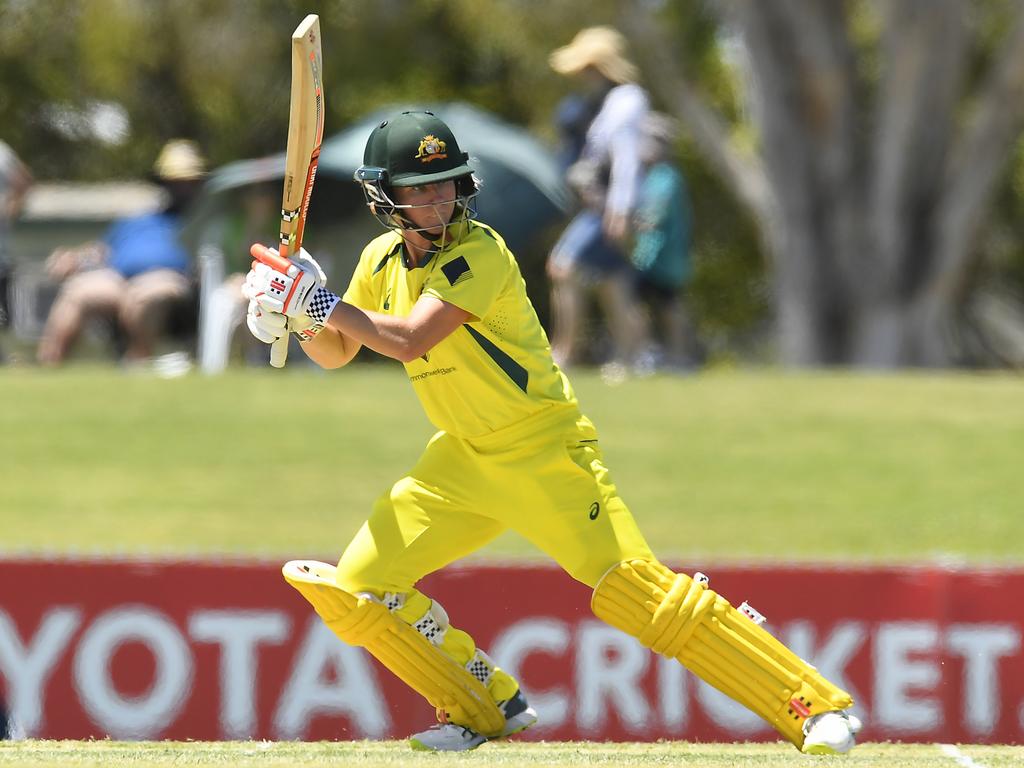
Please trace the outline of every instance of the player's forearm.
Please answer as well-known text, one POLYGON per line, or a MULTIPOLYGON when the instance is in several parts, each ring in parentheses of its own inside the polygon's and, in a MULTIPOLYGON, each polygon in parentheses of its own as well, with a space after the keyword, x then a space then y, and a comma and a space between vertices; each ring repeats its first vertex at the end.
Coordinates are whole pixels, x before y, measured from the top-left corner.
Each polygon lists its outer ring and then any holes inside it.
POLYGON ((334 369, 339 368, 347 364, 354 358, 360 347, 359 343, 352 339, 347 339, 342 333, 330 327, 325 327, 316 337, 301 344, 302 348, 309 358, 323 368, 328 369, 334 369))
POLYGON ((428 350, 416 325, 408 318, 367 311, 345 302, 338 302, 328 320, 328 327, 339 331, 343 336, 351 338, 381 354, 403 362, 414 360, 428 350))

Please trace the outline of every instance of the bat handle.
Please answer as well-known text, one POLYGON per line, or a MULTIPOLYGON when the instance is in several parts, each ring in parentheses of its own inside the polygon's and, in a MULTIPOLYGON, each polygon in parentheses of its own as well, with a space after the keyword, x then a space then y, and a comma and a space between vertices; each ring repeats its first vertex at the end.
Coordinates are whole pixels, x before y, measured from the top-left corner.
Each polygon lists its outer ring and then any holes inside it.
POLYGON ((270 362, 273 367, 278 368, 284 368, 288 355, 289 335, 287 332, 286 335, 274 341, 271 346, 270 355, 270 362))
POLYGON ((252 257, 284 275, 288 275, 291 267, 292 263, 289 259, 274 252, 262 244, 256 243, 251 246, 250 251, 252 257))

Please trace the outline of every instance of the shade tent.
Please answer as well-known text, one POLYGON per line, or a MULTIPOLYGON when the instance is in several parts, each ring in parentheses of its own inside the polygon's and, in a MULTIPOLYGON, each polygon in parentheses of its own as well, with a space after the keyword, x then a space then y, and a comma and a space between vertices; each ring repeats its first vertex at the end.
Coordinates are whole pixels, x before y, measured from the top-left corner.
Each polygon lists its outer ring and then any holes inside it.
MULTIPOLYGON (((336 198, 359 194, 351 175, 362 162, 363 149, 371 131, 380 121, 405 109, 429 109, 449 124, 482 183, 478 204, 479 218, 499 231, 514 250, 525 249, 541 230, 564 216, 570 203, 570 197, 554 155, 527 132, 483 110, 461 102, 421 107, 401 106, 379 110, 325 140, 322 146, 310 213, 310 230, 317 224, 366 212, 332 205, 336 198)), ((284 153, 270 157, 233 162, 213 172, 206 182, 207 211, 214 210, 226 193, 257 183, 284 178, 284 153)))

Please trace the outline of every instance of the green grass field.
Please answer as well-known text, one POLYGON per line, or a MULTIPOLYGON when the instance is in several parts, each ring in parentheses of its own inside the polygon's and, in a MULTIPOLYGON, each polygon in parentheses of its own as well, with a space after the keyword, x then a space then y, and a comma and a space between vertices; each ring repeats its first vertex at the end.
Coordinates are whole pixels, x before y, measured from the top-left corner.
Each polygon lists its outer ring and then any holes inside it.
MULTIPOLYGON (((881 375, 712 372, 688 378, 656 377, 609 388, 588 372, 572 376, 584 409, 599 427, 606 456, 622 494, 661 555, 668 557, 835 559, 898 561, 952 557, 973 562, 1024 562, 1024 494, 1020 461, 1024 451, 1024 378, 1011 375, 881 375)), ((334 558, 368 512, 373 499, 412 465, 432 431, 398 365, 359 365, 340 372, 243 370, 212 378, 195 375, 169 381, 102 368, 74 368, 58 372, 7 369, 0 378, 0 549, 7 551, 114 552, 169 554, 227 553, 334 558)), ((497 540, 482 556, 536 556, 527 543, 511 533, 497 540)))
POLYGON ((759 768, 792 768, 797 765, 824 766, 906 768, 954 768, 959 765, 980 768, 1000 768, 1021 765, 1024 760, 1024 747, 960 746, 953 755, 943 751, 940 745, 865 744, 843 758, 815 758, 798 755, 788 744, 694 744, 674 742, 616 744, 587 742, 529 743, 506 742, 489 744, 471 753, 437 755, 412 752, 404 742, 273 743, 269 742, 185 743, 177 742, 135 743, 113 742, 31 742, 0 743, 0 766, 72 766, 114 768, 129 766, 212 766, 229 765, 238 768, 282 766, 288 768, 332 766, 367 768, 408 768, 464 765, 485 768, 526 766, 541 768, 577 768, 583 766, 608 766, 628 768, 635 766, 686 766, 690 768, 730 768, 749 765, 759 768))

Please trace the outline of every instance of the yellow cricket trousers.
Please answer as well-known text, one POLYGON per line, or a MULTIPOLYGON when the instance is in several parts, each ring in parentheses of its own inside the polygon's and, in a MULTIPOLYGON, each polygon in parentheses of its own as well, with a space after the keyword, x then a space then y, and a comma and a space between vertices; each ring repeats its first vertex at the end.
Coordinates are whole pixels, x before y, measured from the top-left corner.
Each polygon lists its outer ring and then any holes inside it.
POLYGON ((508 528, 518 532, 554 560, 575 579, 593 588, 604 574, 619 562, 636 558, 655 559, 605 467, 594 425, 574 407, 553 406, 523 421, 481 438, 463 439, 442 431, 433 436, 415 467, 374 504, 372 513, 342 555, 337 570, 337 585, 349 592, 407 592, 424 576, 480 548, 508 528))

